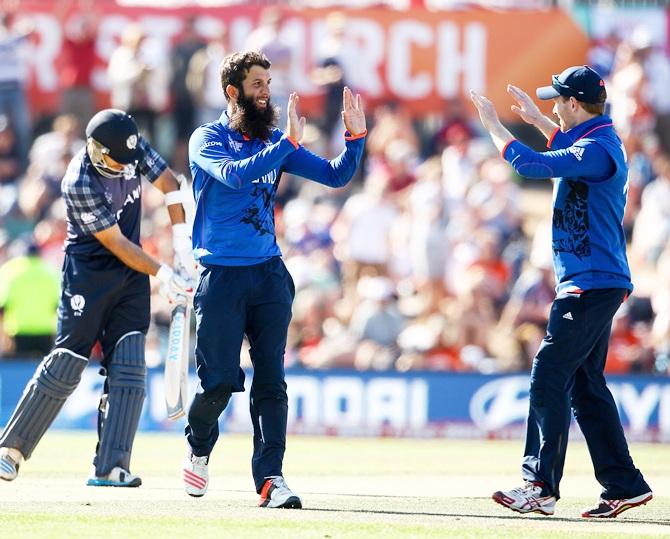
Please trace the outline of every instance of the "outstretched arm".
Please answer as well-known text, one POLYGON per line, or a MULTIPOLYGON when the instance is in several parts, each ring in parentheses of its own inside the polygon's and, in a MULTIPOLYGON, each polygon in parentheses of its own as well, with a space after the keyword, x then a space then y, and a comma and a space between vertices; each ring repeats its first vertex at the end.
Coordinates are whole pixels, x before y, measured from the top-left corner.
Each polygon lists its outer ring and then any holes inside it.
POLYGON ((472 89, 470 95, 471 99, 478 111, 482 123, 484 127, 489 133, 496 147, 502 154, 507 145, 516 138, 504 127, 500 121, 496 110, 492 102, 487 98, 478 94, 472 89))
POLYGON ((517 114, 523 121, 535 127, 549 140, 555 133, 559 126, 548 117, 543 114, 528 94, 516 86, 509 84, 506 89, 510 95, 518 104, 512 105, 511 110, 517 114))
MULTIPOLYGON (((343 104, 342 117, 346 130, 344 151, 334 159, 328 160, 316 155, 302 147, 287 157, 284 163, 283 170, 318 182, 333 187, 339 187, 347 184, 354 174, 362 156, 364 138, 367 134, 365 116, 363 109, 360 95, 354 97, 350 89, 345 87, 343 93, 343 104)), ((301 137, 304 124, 304 117, 299 120, 295 107, 298 101, 296 96, 294 100, 289 102, 289 109, 288 130, 293 126, 300 125, 299 132, 301 137)))

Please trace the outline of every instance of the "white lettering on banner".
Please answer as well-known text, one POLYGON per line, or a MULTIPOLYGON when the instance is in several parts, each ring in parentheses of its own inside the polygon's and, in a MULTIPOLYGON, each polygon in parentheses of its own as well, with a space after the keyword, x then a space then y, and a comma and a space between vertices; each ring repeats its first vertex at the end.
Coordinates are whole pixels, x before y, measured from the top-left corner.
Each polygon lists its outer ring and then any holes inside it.
MULTIPOLYGON (((356 376, 338 376, 288 375, 287 379, 289 403, 289 425, 307 432, 342 432, 377 433, 387 426, 398 432, 429 433, 446 419, 437 417, 428 420, 429 398, 427 379, 419 377, 401 377, 377 376, 367 379, 356 376)), ((482 385, 473 395, 469 404, 472 428, 480 432, 513 432, 508 429, 522 425, 528 410, 528 375, 520 375, 494 379, 482 385)), ((609 385, 632 435, 639 439, 653 435, 656 440, 670 441, 670 382, 647 383, 639 389, 631 382, 616 382, 609 385)), ((103 380, 98 374, 96 367, 91 366, 84 371, 81 382, 57 419, 57 428, 75 428, 94 426, 103 380)), ((167 422, 164 398, 164 385, 162 372, 155 372, 148 377, 149 395, 142 420, 143 428, 164 428, 175 423, 167 422)), ((237 432, 250 432, 249 401, 250 375, 245 383, 246 393, 234 393, 223 420, 226 429, 237 432)), ((190 393, 195 394, 198 383, 197 377, 193 373, 190 378, 190 393)), ((442 394, 432 394, 432 400, 450 398, 442 394)))
POLYGON ((666 385, 661 391, 659 410, 658 427, 660 432, 667 433, 670 437, 670 385, 666 385))
POLYGON ((503 427, 526 418, 528 410, 528 392, 529 382, 527 376, 514 376, 496 379, 484 385, 477 390, 470 401, 469 411, 472 421, 481 429, 485 431, 492 431, 503 427))
POLYGON ((424 380, 380 377, 365 381, 361 378, 353 376, 328 376, 321 379, 310 376, 287 376, 289 404, 289 424, 298 422, 305 426, 347 428, 378 427, 386 424, 399 429, 410 427, 417 428, 424 427, 427 423, 428 386, 424 380))
POLYGON ((347 22, 347 40, 356 47, 356 55, 351 58, 355 60, 355 65, 344 66, 347 71, 348 81, 355 92, 362 92, 371 97, 377 97, 383 94, 384 86, 380 76, 380 69, 384 62, 385 53, 384 44, 384 33, 380 25, 372 19, 357 18, 347 22))
MULTIPOLYGON (((303 60, 305 53, 305 44, 307 37, 307 31, 305 21, 295 18, 286 22, 280 34, 291 50, 290 62, 287 68, 288 72, 285 80, 279 84, 283 86, 282 90, 287 93, 294 90, 298 93, 305 93, 310 94, 315 92, 315 85, 312 81, 310 73, 315 60, 314 58, 308 58, 309 66, 303 60)), ((287 103, 274 103, 284 108, 287 103)), ((313 53, 316 47, 311 47, 313 53)))
POLYGON ((319 424, 319 420, 328 425, 338 425, 344 427, 355 427, 360 426, 361 420, 364 416, 364 404, 363 400, 364 388, 363 380, 358 377, 328 377, 322 382, 323 408, 322 414, 316 415, 314 424, 319 424))
POLYGON ((630 430, 634 433, 642 433, 648 428, 651 416, 655 410, 660 401, 660 387, 656 384, 651 384, 643 388, 640 394, 632 384, 624 383, 622 384, 612 385, 611 390, 619 407, 625 414, 628 420, 630 430))
POLYGON ((459 95, 461 88, 467 91, 471 88, 478 92, 485 91, 486 53, 487 35, 485 27, 478 23, 467 24, 464 29, 464 44, 462 52, 459 45, 460 37, 459 27, 453 23, 445 23, 438 26, 437 60, 437 78, 436 85, 438 94, 446 98, 453 98, 459 95))
MULTIPOLYGON (((445 98, 452 98, 472 88, 484 92, 488 35, 484 24, 474 22, 461 25, 449 21, 435 27, 410 17, 402 18, 391 24, 386 33, 384 26, 370 17, 354 17, 348 22, 346 33, 347 44, 355 49, 355 54, 345 55, 353 66, 345 66, 352 87, 367 96, 375 98, 390 92, 400 99, 424 98, 434 92, 445 98), (435 66, 418 72, 413 63, 413 51, 417 47, 424 55, 435 56, 435 66)), ((101 62, 93 69, 91 86, 98 91, 109 91, 106 68, 112 53, 118 45, 122 33, 131 20, 137 20, 143 27, 149 38, 147 45, 151 56, 157 58, 159 63, 166 60, 174 37, 183 29, 183 21, 176 15, 142 15, 136 18, 114 13, 103 15, 100 19, 95 51, 101 62)), ((318 45, 324 41, 326 31, 324 19, 303 19, 298 15, 287 21, 281 30, 291 48, 290 64, 288 70, 292 88, 306 96, 314 95, 317 90, 309 75, 318 53, 318 45), (310 47, 312 55, 304 53, 306 38, 315 46, 310 47)), ((55 92, 58 88, 57 58, 63 47, 62 25, 58 18, 48 13, 31 13, 30 17, 36 19, 39 38, 36 45, 30 45, 31 74, 35 79, 38 90, 42 92, 55 92)), ((248 16, 231 16, 228 22, 231 50, 241 50, 254 24, 248 16)), ((202 14, 198 19, 202 24, 217 18, 202 14)), ((162 94, 152 98, 156 103, 165 104, 166 96, 162 94)), ((158 78, 165 76, 157 70, 158 78)))
POLYGON ((367 399, 366 403, 367 413, 367 419, 366 426, 375 427, 387 424, 398 429, 406 426, 407 420, 407 384, 403 379, 389 378, 373 378, 368 384, 367 399))
POLYGON ((57 91, 59 82, 58 77, 55 67, 57 64, 57 58, 61 51, 63 38, 61 25, 57 19, 50 15, 46 14, 32 14, 27 17, 35 27, 39 33, 39 39, 36 43, 30 40, 27 46, 29 49, 28 59, 33 63, 34 67, 32 74, 35 78, 38 87, 46 91, 57 91))
POLYGON ((408 403, 409 407, 409 426, 416 430, 428 424, 428 418, 429 398, 428 385, 424 379, 414 378, 409 385, 409 399, 408 403))
POLYGON ((388 81, 391 91, 400 96, 407 98, 422 98, 429 95, 432 87, 432 81, 430 75, 424 72, 412 75, 412 49, 415 44, 424 49, 431 46, 434 40, 433 31, 429 25, 416 21, 402 21, 391 26, 388 47, 388 81))
POLYGON ((309 425, 318 425, 320 420, 320 385, 317 379, 311 376, 292 376, 290 382, 289 393, 289 422, 296 422, 298 413, 302 414, 300 419, 309 425))
POLYGON ((255 26, 249 18, 240 16, 241 17, 236 17, 230 22, 229 31, 231 38, 231 51, 240 51, 245 50, 245 44, 250 33, 251 33, 255 26))

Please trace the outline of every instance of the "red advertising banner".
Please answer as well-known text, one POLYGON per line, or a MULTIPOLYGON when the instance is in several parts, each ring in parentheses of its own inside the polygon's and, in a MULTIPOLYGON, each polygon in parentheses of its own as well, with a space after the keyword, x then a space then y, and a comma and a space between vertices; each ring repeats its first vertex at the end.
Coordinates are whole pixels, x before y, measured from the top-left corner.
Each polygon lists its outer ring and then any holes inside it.
MULTIPOLYGON (((417 114, 440 112, 447 100, 466 95, 471 88, 492 98, 503 115, 508 114, 506 84, 512 83, 530 91, 550 81, 550 76, 568 66, 585 62, 588 38, 568 15, 561 10, 498 12, 479 10, 433 13, 420 9, 400 10, 346 10, 343 28, 345 40, 341 55, 349 85, 364 95, 367 102, 398 101, 417 114)), ((171 47, 179 38, 187 18, 196 17, 197 27, 204 36, 225 24, 229 51, 242 49, 248 35, 257 24, 262 9, 258 7, 196 7, 165 9, 124 7, 103 1, 88 4, 99 13, 95 51, 97 66, 90 78, 100 107, 106 105, 108 88, 106 66, 123 30, 133 21, 139 22, 168 61, 171 47)), ((29 44, 29 68, 28 79, 33 110, 37 112, 52 112, 58 109, 60 96, 59 57, 63 46, 64 26, 79 13, 73 7, 54 12, 52 3, 23 0, 15 19, 31 18, 37 29, 29 44)), ((290 46, 289 88, 300 93, 303 106, 308 109, 318 103, 319 89, 309 75, 318 62, 323 45, 329 41, 328 10, 286 11, 281 28, 282 35, 290 46)))

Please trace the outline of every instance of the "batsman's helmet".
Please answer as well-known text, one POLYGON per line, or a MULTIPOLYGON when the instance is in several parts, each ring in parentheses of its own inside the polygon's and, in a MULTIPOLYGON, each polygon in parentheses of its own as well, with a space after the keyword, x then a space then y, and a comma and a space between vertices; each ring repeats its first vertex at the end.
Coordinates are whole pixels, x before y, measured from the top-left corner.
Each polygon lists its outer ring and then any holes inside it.
POLYGON ((133 118, 122 110, 114 109, 105 109, 95 114, 88 123, 85 131, 87 139, 89 156, 93 164, 100 173, 107 177, 117 177, 124 174, 124 170, 119 171, 108 167, 103 158, 105 154, 116 162, 120 164, 134 167, 144 154, 140 144, 140 137, 138 128, 133 118))

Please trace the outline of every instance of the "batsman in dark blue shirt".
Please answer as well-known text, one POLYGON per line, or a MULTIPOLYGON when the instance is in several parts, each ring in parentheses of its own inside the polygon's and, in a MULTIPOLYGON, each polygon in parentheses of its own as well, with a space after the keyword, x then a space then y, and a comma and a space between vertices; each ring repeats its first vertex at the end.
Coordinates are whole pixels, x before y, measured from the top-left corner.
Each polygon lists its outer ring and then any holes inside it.
POLYGON ((199 127, 190 139, 189 154, 196 205, 193 233, 194 254, 204 266, 193 303, 196 316, 196 361, 200 387, 190 406, 186 431, 188 451, 182 474, 186 492, 195 497, 205 495, 208 484, 208 460, 219 434, 218 421, 233 392, 244 391, 244 373, 240 368, 240 351, 244 335, 248 338, 254 371, 250 395, 250 408, 254 432, 252 470, 256 490, 261 496, 259 505, 265 507, 301 508, 301 499, 287 487, 282 475, 287 423, 287 396, 284 378, 284 355, 294 290, 293 282, 281 259, 275 235, 274 202, 281 174, 287 172, 333 187, 343 186, 353 177, 362 155, 366 126, 360 96, 354 97, 347 87, 343 94, 343 112, 345 148, 334 160, 323 159, 300 145, 306 119, 297 116, 298 95, 290 94, 287 111, 288 119, 285 133, 275 127, 277 113, 271 102, 270 81, 270 62, 258 51, 230 54, 223 62, 221 79, 228 106, 219 120, 199 127))
POLYGON ((498 503, 520 513, 536 512, 551 515, 560 496, 559 485, 563 472, 572 411, 588 445, 596 478, 603 488, 596 506, 582 511, 581 517, 611 518, 630 508, 644 504, 652 499, 652 491, 631 459, 616 405, 603 375, 613 316, 633 288, 626 255, 626 243, 622 223, 628 188, 628 168, 625 150, 608 116, 604 115, 606 88, 600 75, 588 66, 573 66, 552 77, 552 85, 537 89, 539 99, 554 99, 553 113, 558 117, 560 125, 543 115, 530 97, 517 87, 509 85, 508 92, 518 103, 512 108, 523 120, 539 129, 547 138, 550 151, 538 153, 516 140, 500 122, 494 106, 486 97, 470 92, 482 122, 503 156, 520 175, 530 178, 554 178, 552 245, 557 294, 551 309, 546 335, 533 361, 530 383, 530 405, 522 473, 526 485, 512 490, 494 492, 493 499, 498 503))
POLYGON ((163 159, 140 135, 133 118, 121 110, 107 109, 95 114, 86 127, 87 145, 70 161, 61 186, 67 214, 67 232, 56 341, 53 349, 38 367, 0 438, 0 479, 15 480, 22 461, 29 458, 39 441, 79 382, 94 344, 99 340, 104 355, 101 372, 106 378, 99 409, 98 440, 91 475, 86 484, 95 486, 138 487, 142 479, 129 471, 132 447, 144 400, 146 371, 144 348, 150 317, 149 274, 163 281, 163 290, 172 302, 187 300, 193 289, 190 277, 183 278, 142 250, 140 240, 142 177, 164 193, 173 227, 173 245, 179 266, 187 272, 195 269, 183 205, 187 192, 179 190, 179 184, 163 159))

